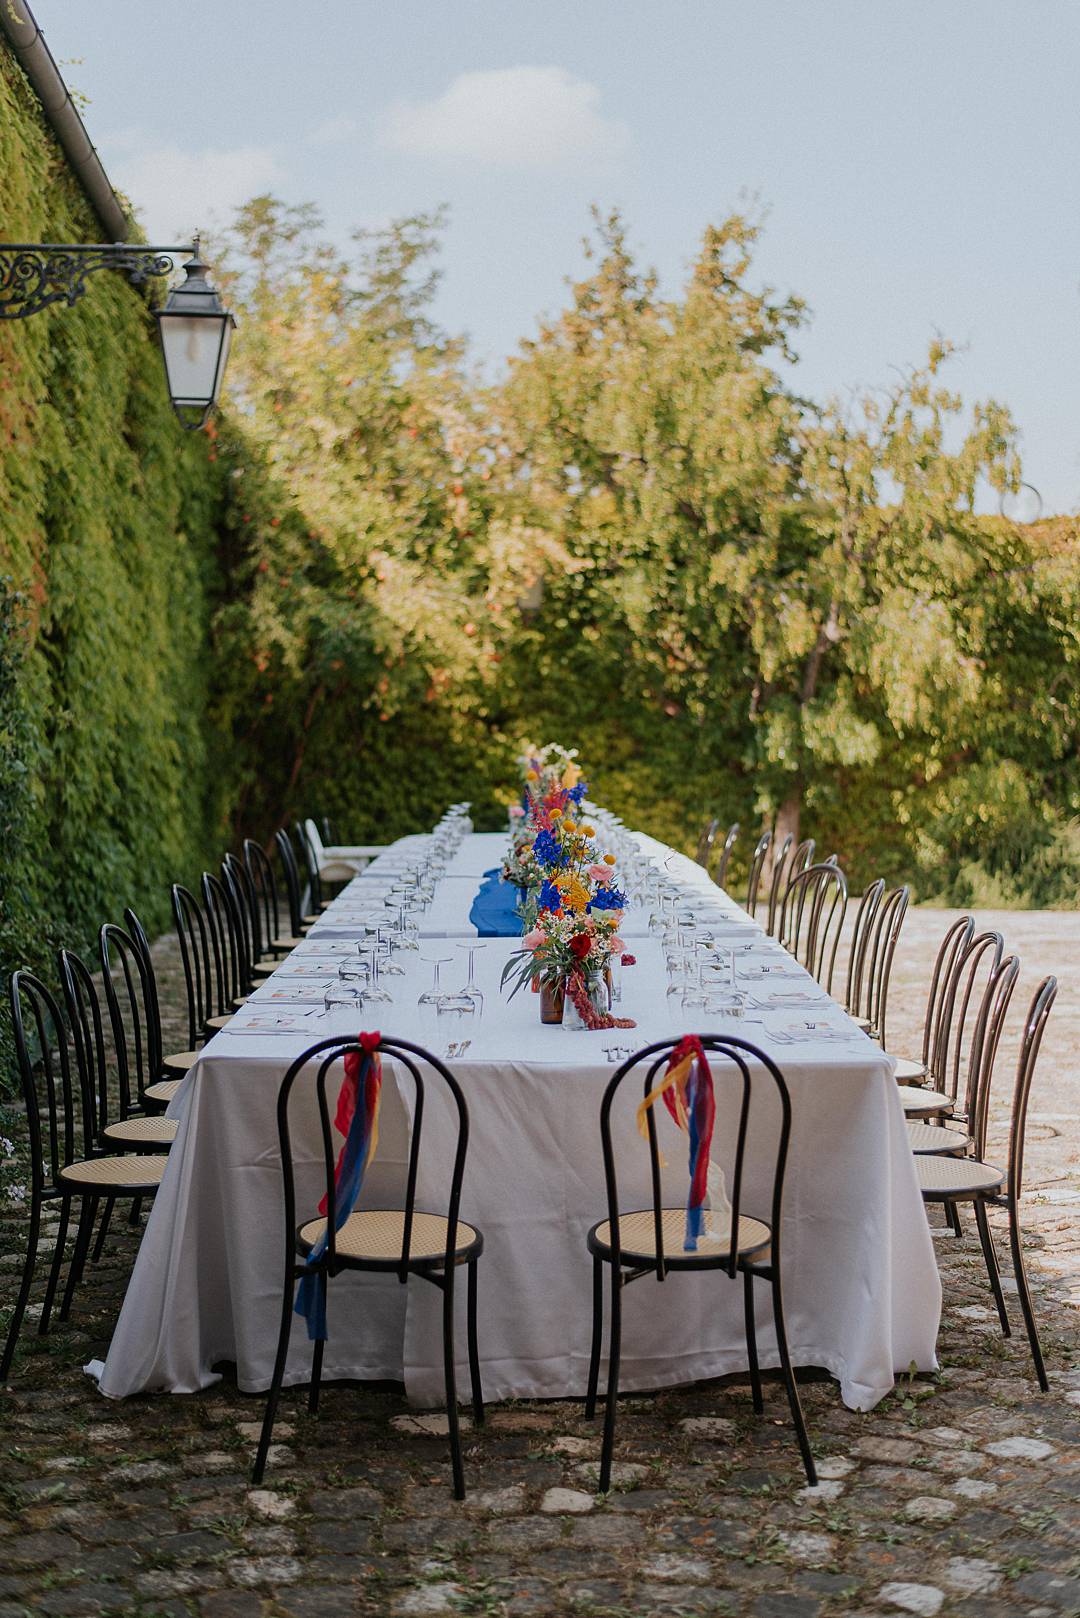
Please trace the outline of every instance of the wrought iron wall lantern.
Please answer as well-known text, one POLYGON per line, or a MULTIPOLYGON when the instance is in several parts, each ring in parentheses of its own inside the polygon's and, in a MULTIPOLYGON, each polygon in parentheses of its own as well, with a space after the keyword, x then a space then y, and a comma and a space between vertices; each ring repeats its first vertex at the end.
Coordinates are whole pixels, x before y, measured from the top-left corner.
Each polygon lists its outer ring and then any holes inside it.
POLYGON ((136 287, 174 271, 176 257, 188 255, 184 281, 170 290, 163 305, 153 311, 158 327, 171 402, 182 425, 191 431, 202 427, 217 404, 235 322, 208 278, 208 265, 201 259, 198 236, 192 244, 174 248, 123 244, 0 244, 0 319, 24 319, 56 303, 74 304, 85 294, 88 278, 102 268, 122 271, 136 287))

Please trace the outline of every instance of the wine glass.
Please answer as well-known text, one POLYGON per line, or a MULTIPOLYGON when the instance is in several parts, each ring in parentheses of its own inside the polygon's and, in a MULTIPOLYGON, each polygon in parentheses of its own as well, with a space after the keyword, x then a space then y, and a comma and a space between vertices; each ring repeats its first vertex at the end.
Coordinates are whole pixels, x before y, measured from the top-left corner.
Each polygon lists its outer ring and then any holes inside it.
POLYGON ((323 1015, 328 1016, 348 1008, 358 1013, 362 1010, 366 995, 365 987, 356 981, 339 979, 330 980, 325 986, 323 1000, 323 1015))
POLYGON ((458 949, 468 950, 468 978, 466 984, 460 993, 474 1002, 478 1016, 483 1016, 484 1000, 483 994, 476 982, 475 973, 475 955, 478 950, 487 946, 470 940, 457 944, 458 949))
POLYGON ((370 977, 364 992, 364 1001, 371 1003, 392 1003, 394 997, 380 984, 380 951, 377 943, 362 951, 369 964, 370 977))
POLYGON ((433 967, 433 979, 431 988, 421 993, 417 1001, 418 1010, 423 1022, 434 1024, 437 1019, 438 1005, 445 995, 440 986, 440 970, 442 965, 450 963, 450 958, 432 958, 422 957, 425 963, 433 967))

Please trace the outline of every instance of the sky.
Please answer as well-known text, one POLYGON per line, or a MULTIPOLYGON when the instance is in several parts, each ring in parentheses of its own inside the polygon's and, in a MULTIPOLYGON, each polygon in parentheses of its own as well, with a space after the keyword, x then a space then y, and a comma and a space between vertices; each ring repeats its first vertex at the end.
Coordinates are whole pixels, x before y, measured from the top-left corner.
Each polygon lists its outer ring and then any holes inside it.
POLYGON ((590 204, 622 209, 636 253, 675 292, 706 224, 747 206, 765 217, 756 267, 761 281, 807 300, 813 319, 798 337, 797 391, 818 398, 891 382, 941 333, 963 347, 949 378, 969 402, 992 396, 1009 406, 1020 428, 1025 475, 1048 512, 1080 509, 1080 5, 1072 0, 528 0, 219 0, 204 8, 137 0, 30 0, 68 82, 90 99, 84 117, 112 180, 133 199, 152 241, 169 242, 228 218, 233 207, 258 191, 318 204, 332 238, 445 202, 450 209, 436 314, 448 331, 468 333, 477 359, 495 365, 566 300, 566 278, 582 274, 590 204))

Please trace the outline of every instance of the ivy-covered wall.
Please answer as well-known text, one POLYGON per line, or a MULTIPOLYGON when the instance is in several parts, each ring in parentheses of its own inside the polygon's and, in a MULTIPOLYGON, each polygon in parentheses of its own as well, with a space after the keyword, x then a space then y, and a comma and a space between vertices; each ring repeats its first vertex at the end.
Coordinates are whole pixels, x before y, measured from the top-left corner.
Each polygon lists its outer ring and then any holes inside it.
MULTIPOLYGON (((173 418, 147 300, 119 274, 95 274, 81 302, 0 326, 0 968, 29 963, 48 969, 57 942, 90 948, 101 923, 132 903, 152 928, 167 924, 169 882, 197 871, 217 842, 222 809, 211 783, 222 774, 207 752, 208 606, 214 589, 219 477, 207 438, 183 432, 173 418)), ((0 240, 93 243, 102 230, 60 150, 20 69, 0 44, 0 240)))

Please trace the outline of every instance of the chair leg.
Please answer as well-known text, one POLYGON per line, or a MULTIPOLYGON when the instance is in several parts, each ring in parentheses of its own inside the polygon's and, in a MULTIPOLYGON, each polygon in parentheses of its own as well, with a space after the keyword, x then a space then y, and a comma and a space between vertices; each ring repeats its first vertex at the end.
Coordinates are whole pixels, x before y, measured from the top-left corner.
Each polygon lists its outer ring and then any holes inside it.
POLYGON ((785 1325, 779 1272, 774 1258, 773 1266, 772 1293, 775 1332, 790 1409, 809 1486, 817 1486, 817 1476, 789 1351, 785 1325))
POLYGON ((454 1356, 454 1280, 455 1266, 451 1263, 445 1274, 443 1288, 443 1333, 444 1367, 449 1435, 453 1478, 453 1497, 460 1500, 465 1498, 465 1485, 461 1445, 454 1356))
POLYGON ((603 1298, 603 1262, 597 1254, 593 1257, 593 1308, 589 1374, 585 1407, 585 1418, 591 1420, 595 1418, 602 1338, 603 1298))
POLYGON ((467 1313, 467 1334, 474 1423, 478 1427, 485 1423, 485 1411, 480 1370, 477 1324, 477 1292, 478 1288, 477 1261, 474 1257, 468 1266, 467 1313))
MULTIPOLYGON (((321 1338, 314 1342, 311 1378, 309 1387, 308 1408, 310 1414, 314 1417, 318 1413, 325 1342, 321 1338)), ((326 1310, 327 1276, 325 1270, 319 1274, 318 1283, 322 1296, 323 1314, 326 1310)))
POLYGON ((599 1482, 599 1492, 603 1494, 609 1493, 615 1428, 621 1348, 621 1299, 622 1277, 619 1265, 611 1264, 611 1311, 608 1378, 599 1482))
POLYGON ((1003 1336, 1011 1337, 1011 1329, 1000 1281, 998 1264, 988 1220, 985 1203, 980 1199, 975 1199, 974 1210, 987 1271, 998 1312, 1003 1336))
POLYGON ((291 1263, 287 1266, 284 1283, 278 1341, 271 1383, 267 1396, 267 1401, 257 1454, 251 1481, 256 1485, 262 1482, 286 1365, 290 1337, 295 1277, 291 1263))
POLYGON ((35 1198, 31 1207, 31 1217, 27 1249, 20 1286, 9 1328, 0 1365, 0 1385, 6 1382, 13 1358, 16 1344, 28 1301, 36 1262, 37 1246, 40 1227, 40 1204, 35 1198))
POLYGON ((1012 1204, 1009 1209, 1010 1217, 1010 1243, 1014 1272, 1026 1329, 1039 1385, 1043 1392, 1049 1392, 1049 1387, 1027 1277, 1017 1208, 1012 1204))
POLYGON ((90 1260, 95 1264, 100 1260, 103 1250, 108 1231, 115 1200, 114 1196, 109 1196, 106 1200, 104 1209, 96 1240, 90 1260))
POLYGON ((958 1205, 955 1201, 945 1202, 945 1213, 947 1221, 956 1239, 963 1239, 963 1229, 958 1205))
POLYGON ((38 1334, 44 1336, 48 1331, 53 1304, 61 1270, 70 1216, 71 1198, 64 1195, 61 1206, 59 1226, 54 1253, 38 1328, 38 1334))
POLYGON ((68 1319, 74 1294, 83 1274, 99 1198, 95 1195, 84 1195, 78 1227, 75 1247, 58 1317, 62 1322, 68 1319))
POLYGON ((141 1217, 142 1197, 134 1197, 131 1208, 128 1221, 129 1226, 134 1227, 138 1226, 141 1217))
POLYGON ((753 1287, 753 1276, 749 1268, 743 1271, 744 1283, 744 1303, 745 1331, 753 1406, 755 1413, 759 1415, 763 1413, 764 1408, 757 1350, 756 1327, 753 1287))

